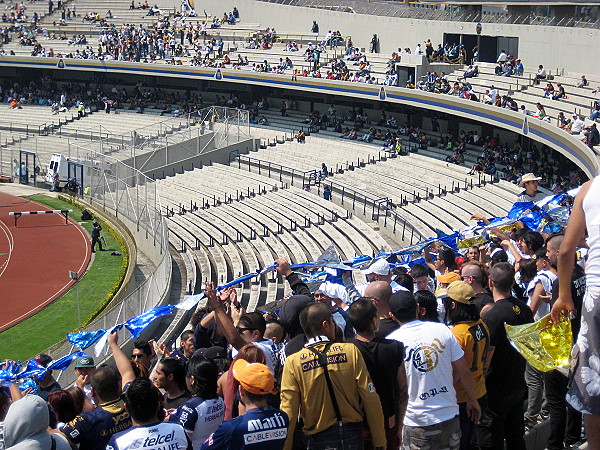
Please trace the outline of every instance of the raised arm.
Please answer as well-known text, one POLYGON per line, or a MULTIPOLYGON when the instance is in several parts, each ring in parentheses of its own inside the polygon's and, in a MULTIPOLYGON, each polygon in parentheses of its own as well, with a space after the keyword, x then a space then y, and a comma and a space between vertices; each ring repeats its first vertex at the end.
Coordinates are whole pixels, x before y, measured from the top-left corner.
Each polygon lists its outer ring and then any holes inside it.
POLYGON ((277 272, 281 274, 288 282, 294 294, 299 295, 305 295, 310 296, 311 294, 310 290, 307 285, 303 282, 297 274, 293 272, 287 260, 283 258, 280 258, 275 261, 277 264, 276 268, 277 272))
POLYGON ((560 316, 563 311, 572 311, 575 309, 572 297, 571 286, 571 279, 575 264, 576 252, 576 248, 579 242, 584 238, 586 229, 585 216, 583 208, 583 200, 587 194, 593 180, 585 183, 576 197, 574 204, 566 229, 564 238, 559 249, 558 260, 559 295, 554 304, 551 311, 551 317, 556 324, 560 321, 560 316))
POLYGON ((207 297, 209 306, 213 309, 218 326, 226 339, 232 346, 238 350, 244 346, 246 342, 239 334, 230 315, 227 314, 224 308, 224 302, 228 300, 230 291, 225 290, 220 300, 214 288, 214 284, 211 282, 206 284, 206 288, 205 292, 207 297))
POLYGON ((123 351, 118 344, 118 335, 117 331, 113 331, 108 338, 108 343, 114 358, 117 367, 122 379, 122 387, 135 380, 135 374, 131 365, 131 361, 127 357, 123 351))

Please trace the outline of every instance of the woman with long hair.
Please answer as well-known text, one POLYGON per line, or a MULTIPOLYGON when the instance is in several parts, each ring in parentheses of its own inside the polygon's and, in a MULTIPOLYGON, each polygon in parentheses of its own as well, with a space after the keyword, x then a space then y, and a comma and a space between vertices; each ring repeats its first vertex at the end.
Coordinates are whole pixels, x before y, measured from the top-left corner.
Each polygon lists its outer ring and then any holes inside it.
POLYGON ((79 408, 70 392, 63 390, 50 391, 47 401, 50 404, 55 414, 57 423, 56 428, 62 427, 67 423, 71 421, 83 410, 79 408))
POLYGON ((251 363, 259 363, 266 364, 266 358, 264 352, 258 347, 251 343, 245 345, 241 348, 230 366, 228 371, 222 374, 218 381, 218 393, 224 397, 225 405, 225 421, 237 417, 245 413, 245 409, 238 396, 239 382, 234 377, 232 373, 235 360, 242 359, 251 363))
POLYGON ((186 384, 192 397, 182 405, 170 416, 169 421, 179 423, 183 426, 191 440, 194 449, 199 449, 205 441, 219 426, 223 422, 225 407, 222 399, 217 393, 217 384, 218 370, 215 364, 206 357, 198 355, 192 357, 188 362, 186 376, 186 384))

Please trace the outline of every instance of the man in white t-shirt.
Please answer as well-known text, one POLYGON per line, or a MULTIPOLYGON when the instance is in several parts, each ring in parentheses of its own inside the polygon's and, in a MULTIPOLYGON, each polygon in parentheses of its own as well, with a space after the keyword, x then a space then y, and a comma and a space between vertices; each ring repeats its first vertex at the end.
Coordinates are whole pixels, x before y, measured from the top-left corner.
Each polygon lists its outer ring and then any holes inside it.
POLYGON ((456 399, 456 392, 453 385, 453 371, 457 372, 460 382, 468 394, 467 411, 470 419, 478 424, 481 414, 481 410, 477 401, 475 386, 465 359, 463 350, 449 328, 442 324, 431 322, 423 322, 417 319, 417 303, 412 293, 402 292, 392 297, 390 304, 393 315, 400 324, 400 328, 389 335, 387 339, 393 339, 404 343, 405 349, 404 363, 407 375, 409 399, 405 417, 402 440, 404 448, 410 448, 418 442, 420 448, 425 441, 430 448, 458 449, 460 444, 459 408, 456 399))
POLYGON ((132 419, 133 427, 125 431, 113 435, 106 448, 108 450, 123 450, 143 448, 148 450, 177 449, 193 450, 192 444, 182 426, 178 423, 160 421, 157 416, 162 404, 162 396, 158 390, 148 378, 138 378, 131 382, 125 395, 125 402, 127 410, 132 419))
POLYGON ((571 126, 571 134, 574 135, 579 135, 584 127, 585 123, 579 116, 580 115, 573 115, 573 120, 571 126))

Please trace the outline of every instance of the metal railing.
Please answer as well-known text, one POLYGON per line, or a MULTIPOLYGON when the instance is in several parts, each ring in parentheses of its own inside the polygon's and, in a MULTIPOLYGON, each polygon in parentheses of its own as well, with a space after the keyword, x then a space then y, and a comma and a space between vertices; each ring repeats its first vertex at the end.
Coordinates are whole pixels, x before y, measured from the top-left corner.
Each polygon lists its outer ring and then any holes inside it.
MULTIPOLYGON (((408 239, 411 244, 427 238, 418 230, 396 211, 392 209, 390 200, 386 197, 376 199, 364 193, 334 181, 330 178, 323 179, 317 170, 302 171, 276 163, 240 154, 236 151, 230 152, 229 163, 237 159, 239 169, 247 167, 250 172, 254 166, 259 174, 264 173, 267 177, 279 179, 280 183, 284 181, 283 177, 290 178, 290 185, 298 184, 303 190, 313 186, 317 186, 317 195, 321 195, 321 184, 326 183, 340 195, 340 202, 341 206, 353 211, 360 210, 362 204, 362 215, 378 222, 382 222, 385 228, 388 224, 388 217, 393 234, 402 232, 402 241, 408 239), (410 232, 410 238, 407 237, 410 232), (370 212, 370 216, 366 213, 370 212)), ((358 167, 366 162, 358 160, 358 167)))
POLYGON ((280 182, 283 182, 283 177, 291 177, 290 185, 294 186, 294 182, 299 183, 302 189, 314 184, 317 178, 317 170, 302 171, 290 167, 241 154, 237 151, 233 151, 229 153, 229 162, 230 166, 232 161, 237 159, 238 165, 238 169, 242 169, 244 165, 242 163, 244 160, 247 164, 245 165, 250 172, 252 167, 256 167, 259 175, 263 173, 270 178, 278 178, 280 182))
POLYGON ((398 1, 384 1, 336 0, 258 0, 265 2, 292 6, 296 6, 330 10, 350 13, 390 17, 444 21, 519 24, 591 28, 600 28, 600 19, 580 16, 559 18, 535 13, 525 14, 518 14, 499 13, 492 11, 474 11, 468 8, 467 4, 465 9, 458 5, 445 4, 413 3, 406 3, 398 1))
POLYGON ((3 130, 11 132, 22 132, 28 135, 44 135, 48 133, 51 128, 48 124, 36 124, 13 122, 2 122, 0 125, 0 130, 3 130))
POLYGON ((330 187, 333 192, 339 194, 340 205, 346 208, 350 208, 354 211, 362 205, 362 214, 365 218, 370 208, 370 219, 379 223, 383 223, 383 227, 387 228, 389 218, 390 229, 393 234, 399 233, 403 242, 409 242, 410 245, 428 238, 399 213, 392 208, 392 202, 388 197, 374 198, 366 194, 330 179, 331 178, 319 179, 317 183, 317 195, 321 195, 321 184, 325 183, 330 187))

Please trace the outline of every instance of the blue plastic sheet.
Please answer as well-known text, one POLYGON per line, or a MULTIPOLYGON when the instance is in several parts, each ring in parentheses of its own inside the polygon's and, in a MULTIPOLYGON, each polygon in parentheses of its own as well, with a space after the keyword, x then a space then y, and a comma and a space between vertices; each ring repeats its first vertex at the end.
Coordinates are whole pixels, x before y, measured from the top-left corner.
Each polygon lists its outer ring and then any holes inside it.
MULTIPOLYGON (((65 370, 69 367, 73 360, 77 358, 87 356, 86 352, 81 351, 77 351, 58 360, 52 362, 48 367, 49 370, 65 370)), ((103 335, 106 330, 101 330, 103 335)))
POLYGON ((70 343, 75 346, 83 350, 94 344, 104 334, 106 330, 98 330, 96 331, 83 331, 72 333, 67 334, 67 338, 70 343))
POLYGON ((513 220, 518 220, 524 215, 526 211, 534 208, 535 204, 532 202, 517 202, 513 204, 513 205, 507 215, 507 217, 513 220))
POLYGON ((167 315, 172 314, 175 308, 174 305, 162 305, 164 306, 159 306, 152 309, 143 313, 142 314, 131 319, 124 324, 126 328, 130 331, 133 338, 137 338, 150 323, 154 320, 160 317, 167 315))

